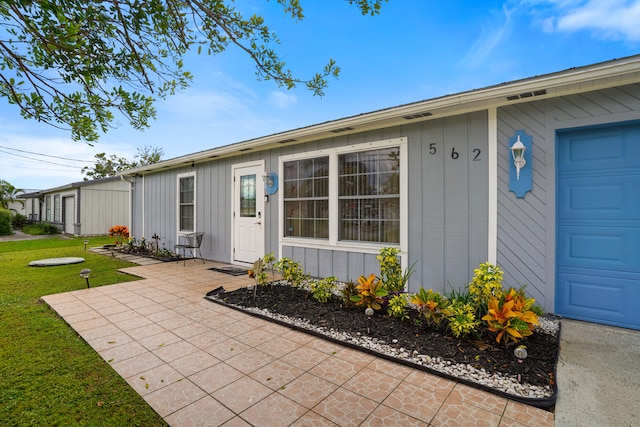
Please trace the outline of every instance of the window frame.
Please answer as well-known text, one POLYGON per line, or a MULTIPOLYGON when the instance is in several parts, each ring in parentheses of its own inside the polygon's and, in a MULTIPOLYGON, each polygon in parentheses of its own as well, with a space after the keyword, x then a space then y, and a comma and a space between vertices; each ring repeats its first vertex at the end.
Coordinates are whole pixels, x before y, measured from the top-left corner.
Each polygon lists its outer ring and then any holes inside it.
POLYGON ((45 221, 50 222, 52 221, 52 195, 46 195, 45 198, 45 221))
MULTIPOLYGON (((283 226, 283 232, 285 237, 291 238, 310 239, 322 241, 329 241, 329 231, 328 227, 329 221, 329 215, 328 206, 331 193, 330 178, 330 157, 325 155, 320 156, 308 157, 297 159, 289 159, 282 162, 283 172, 286 163, 297 162, 300 169, 300 163, 309 160, 314 160, 314 164, 317 159, 322 159, 326 158, 326 166, 328 175, 319 177, 314 174, 310 177, 305 177, 301 178, 299 174, 294 178, 287 179, 286 172, 281 173, 283 208, 283 212, 286 213, 287 203, 299 203, 312 202, 314 207, 312 215, 307 217, 305 221, 312 221, 315 236, 287 236, 288 230, 283 226), (305 181, 309 181, 312 188, 313 188, 311 196, 286 197, 287 185, 291 181, 295 181, 299 190, 301 182, 305 181), (316 184, 321 179, 326 181, 326 196, 316 194, 316 184), (318 203, 326 202, 327 208, 327 215, 326 219, 317 215, 318 203), (327 236, 318 236, 318 228, 323 220, 327 222, 327 236)), ((299 208, 298 219, 302 223, 302 217, 299 208)), ((298 224, 299 231, 302 231, 302 224, 298 224)))
POLYGON ((53 222, 59 223, 63 222, 61 220, 61 194, 57 194, 53 196, 53 222))
POLYGON ((183 173, 176 175, 176 226, 177 234, 180 235, 196 232, 197 224, 196 220, 197 218, 197 180, 196 171, 183 173), (193 209, 193 229, 181 229, 181 210, 182 204, 180 200, 181 185, 181 179, 193 178, 193 199, 192 203, 193 209))
POLYGON ((284 206, 284 190, 282 190, 283 196, 279 198, 279 204, 278 233, 281 246, 290 246, 354 252, 377 253, 381 247, 397 247, 402 253, 406 253, 408 246, 408 158, 407 137, 396 138, 342 146, 283 156, 279 157, 279 175, 284 178, 284 162, 329 156, 329 239, 295 237, 285 237, 284 223, 285 219, 284 206), (396 147, 399 151, 400 177, 399 196, 400 200, 400 230, 399 243, 394 244, 382 242, 350 241, 339 241, 338 236, 340 218, 339 205, 339 184, 338 174, 339 170, 338 159, 340 155, 345 154, 375 150, 379 150, 396 147))

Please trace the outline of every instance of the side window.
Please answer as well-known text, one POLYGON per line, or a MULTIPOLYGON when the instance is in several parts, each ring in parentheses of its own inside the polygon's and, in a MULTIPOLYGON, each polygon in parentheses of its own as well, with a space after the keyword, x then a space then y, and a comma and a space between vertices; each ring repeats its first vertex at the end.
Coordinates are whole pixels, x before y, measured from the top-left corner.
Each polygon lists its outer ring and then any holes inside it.
POLYGON ((190 232, 195 231, 195 174, 190 174, 188 175, 178 175, 178 227, 179 231, 190 232))
POLYGON ((45 195, 45 219, 46 221, 50 221, 52 220, 51 209, 51 195, 47 195, 46 197, 45 195))
POLYGON ((54 198, 54 207, 53 205, 54 213, 54 222, 61 222, 61 216, 60 218, 61 208, 60 199, 60 195, 55 195, 54 198))

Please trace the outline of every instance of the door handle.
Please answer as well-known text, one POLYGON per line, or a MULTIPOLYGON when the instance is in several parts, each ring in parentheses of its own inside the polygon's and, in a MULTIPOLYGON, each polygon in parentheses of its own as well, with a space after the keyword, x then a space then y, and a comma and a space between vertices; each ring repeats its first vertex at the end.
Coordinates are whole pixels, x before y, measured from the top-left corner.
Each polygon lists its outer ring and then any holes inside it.
POLYGON ((259 221, 257 222, 256 222, 253 224, 259 225, 262 223, 259 221))

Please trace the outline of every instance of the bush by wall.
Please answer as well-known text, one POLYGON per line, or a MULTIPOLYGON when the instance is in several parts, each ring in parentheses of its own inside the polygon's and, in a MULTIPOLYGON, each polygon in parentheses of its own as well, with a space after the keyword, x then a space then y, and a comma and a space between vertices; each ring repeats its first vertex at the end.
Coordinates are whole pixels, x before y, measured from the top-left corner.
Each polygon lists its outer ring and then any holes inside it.
POLYGON ((10 211, 6 209, 0 209, 0 235, 12 235, 12 216, 10 211))
POLYGON ((13 216, 12 221, 12 225, 13 229, 20 229, 29 222, 27 216, 17 213, 13 216))

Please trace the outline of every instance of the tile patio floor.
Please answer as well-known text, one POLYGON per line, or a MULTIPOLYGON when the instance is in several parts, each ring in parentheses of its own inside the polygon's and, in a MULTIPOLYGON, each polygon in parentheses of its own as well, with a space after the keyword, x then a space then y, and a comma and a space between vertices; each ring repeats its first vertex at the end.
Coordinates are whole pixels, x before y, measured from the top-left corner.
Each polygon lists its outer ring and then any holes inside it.
POLYGON ((207 292, 219 286, 229 290, 250 284, 246 276, 235 277, 206 270, 218 264, 208 261, 203 265, 199 260, 182 263, 160 263, 127 268, 122 271, 145 278, 143 280, 47 296, 42 298, 75 330, 172 426, 480 426, 553 426, 555 416, 551 413, 366 354, 229 309, 203 299, 207 292))

